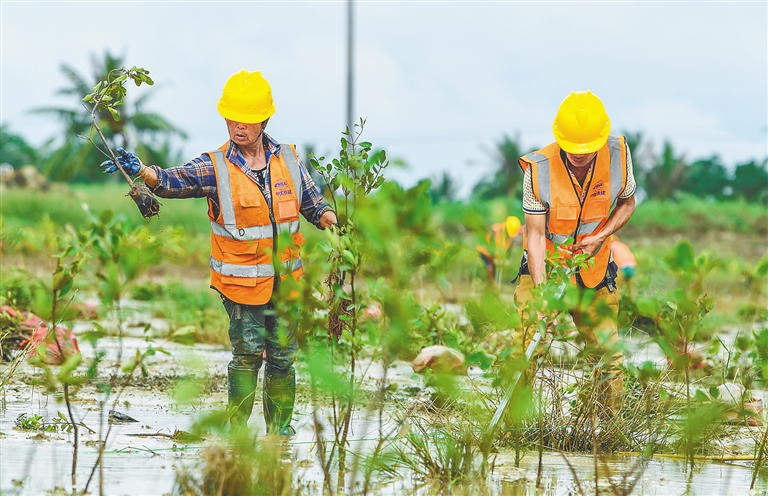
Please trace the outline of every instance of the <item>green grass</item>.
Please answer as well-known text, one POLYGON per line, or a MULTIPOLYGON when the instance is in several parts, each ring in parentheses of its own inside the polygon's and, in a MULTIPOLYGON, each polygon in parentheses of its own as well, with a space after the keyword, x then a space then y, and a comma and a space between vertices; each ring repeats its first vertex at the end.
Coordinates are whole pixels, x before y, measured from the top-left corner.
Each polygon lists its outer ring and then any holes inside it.
POLYGON ((77 226, 85 224, 88 218, 87 209, 97 218, 103 210, 111 210, 117 213, 124 213, 133 226, 145 224, 153 231, 160 232, 169 227, 181 227, 190 233, 208 235, 207 203, 205 199, 166 200, 161 199, 162 204, 160 216, 149 221, 143 219, 133 201, 126 195, 129 189, 128 184, 106 184, 72 185, 55 184, 49 190, 34 192, 28 190, 15 188, 4 188, 0 197, 0 209, 4 222, 11 226, 29 226, 37 224, 41 219, 47 216, 54 224, 61 226, 68 224, 77 226))
MULTIPOLYGON (((125 214, 133 225, 147 224, 151 230, 159 232, 168 227, 181 227, 191 234, 209 235, 206 199, 162 200, 161 215, 148 222, 141 217, 132 201, 126 195, 129 187, 121 182, 95 185, 73 185, 55 184, 48 191, 32 192, 23 189, 3 188, 0 198, 0 211, 7 225, 33 225, 46 215, 57 225, 80 224, 87 220, 84 204, 96 217, 106 208, 125 214)), ((635 237, 650 234, 679 234, 690 238, 713 232, 728 232, 768 236, 768 212, 763 205, 734 201, 717 202, 686 196, 674 201, 643 201, 624 230, 626 234, 635 237)), ((494 222, 503 222, 507 215, 523 216, 519 200, 515 198, 468 202, 448 202, 435 205, 434 210, 442 225, 447 231, 459 233, 480 229, 494 222)))
POLYGON ((690 238, 694 238, 707 233, 727 232, 758 235, 764 238, 768 233, 768 209, 763 205, 741 201, 718 201, 702 199, 691 196, 682 196, 676 201, 645 201, 640 204, 625 229, 630 234, 680 234, 690 238))
MULTIPOLYGON (((657 295, 673 290, 675 282, 665 268, 663 258, 682 239, 690 239, 697 253, 719 258, 724 262, 707 277, 707 292, 718 299, 712 316, 721 323, 739 324, 739 311, 750 305, 764 305, 765 295, 754 301, 745 275, 766 255, 766 235, 768 231, 768 216, 763 206, 741 202, 715 202, 685 196, 677 201, 647 201, 640 204, 631 220, 619 234, 631 246, 639 262, 636 286, 642 292, 657 295)), ((57 251, 57 240, 63 227, 68 224, 76 228, 87 223, 87 209, 96 216, 108 209, 124 214, 134 226, 147 226, 150 231, 164 239, 162 252, 164 268, 155 268, 154 273, 177 273, 179 269, 165 270, 171 266, 197 269, 192 277, 204 277, 209 247, 209 228, 206 199, 164 200, 160 217, 147 221, 141 217, 132 201, 126 196, 127 186, 119 183, 96 185, 54 185, 50 190, 42 192, 4 188, 0 197, 3 250, 5 254, 46 257, 57 251)), ((462 252, 451 277, 450 300, 461 302, 467 289, 479 285, 484 277, 483 266, 475 252, 475 245, 483 240, 491 222, 501 222, 509 215, 523 216, 518 199, 510 198, 487 201, 441 203, 432 206, 438 224, 446 237, 462 245, 462 252)), ((520 260, 521 240, 517 238, 508 254, 509 266, 504 271, 502 292, 511 294, 514 289, 509 283, 516 273, 520 260)), ((317 246, 323 235, 311 226, 305 225, 303 231, 307 239, 305 253, 308 263, 326 256, 317 246)), ((179 324, 183 326, 188 317, 181 317, 179 324)), ((190 319, 200 321, 198 315, 190 319)))
POLYGON ((169 326, 169 337, 173 337, 175 332, 181 329, 186 329, 191 332, 190 336, 199 343, 228 344, 228 319, 221 303, 221 299, 217 292, 209 288, 207 280, 194 283, 165 279, 160 283, 149 281, 143 281, 132 288, 132 295, 134 299, 146 302, 151 306, 154 317, 167 319, 169 326))

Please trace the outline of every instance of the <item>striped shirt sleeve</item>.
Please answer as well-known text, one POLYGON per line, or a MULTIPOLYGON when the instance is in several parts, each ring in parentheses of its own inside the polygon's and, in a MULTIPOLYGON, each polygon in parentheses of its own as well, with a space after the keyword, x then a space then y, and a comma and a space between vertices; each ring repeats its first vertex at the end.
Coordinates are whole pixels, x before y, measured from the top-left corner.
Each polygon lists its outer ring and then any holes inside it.
POLYGON ((536 215, 545 214, 547 209, 536 197, 533 190, 532 179, 532 168, 528 167, 524 172, 523 187, 523 210, 525 214, 529 214, 536 215))
POLYGON ((154 195, 164 198, 194 198, 207 197, 216 200, 216 181, 212 162, 209 155, 205 154, 192 160, 181 166, 164 169, 156 165, 148 166, 154 170, 158 178, 158 184, 153 190, 154 195))
POLYGON ((320 226, 320 218, 326 211, 333 210, 328 202, 322 195, 316 186, 301 158, 297 156, 300 171, 302 180, 302 195, 300 211, 307 220, 319 228, 320 226))
POLYGON ((636 190, 636 183, 633 172, 633 167, 631 155, 630 150, 628 145, 626 145, 626 155, 627 159, 626 170, 626 182, 625 186, 623 190, 618 196, 620 198, 625 199, 633 196, 636 190))

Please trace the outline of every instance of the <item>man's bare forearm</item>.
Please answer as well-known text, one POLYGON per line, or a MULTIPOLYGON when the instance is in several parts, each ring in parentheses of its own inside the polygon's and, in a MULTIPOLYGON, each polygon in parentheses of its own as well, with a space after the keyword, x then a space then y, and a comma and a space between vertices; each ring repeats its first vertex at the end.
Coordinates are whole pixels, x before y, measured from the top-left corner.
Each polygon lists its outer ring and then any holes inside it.
POLYGON ((606 240, 614 233, 626 224, 634 212, 636 206, 634 196, 624 199, 617 199, 617 205, 610 214, 604 226, 597 233, 585 237, 580 241, 568 247, 572 252, 577 253, 583 252, 588 254, 594 256, 606 240))
POLYGON ((606 233, 605 238, 613 234, 622 228, 629 220, 633 214, 636 208, 636 203, 634 195, 625 199, 619 198, 617 201, 617 205, 611 213, 606 223, 601 230, 601 234, 606 233))
POLYGON ((546 216, 526 214, 525 218, 527 237, 528 267, 530 274, 535 285, 543 284, 545 278, 546 239, 545 237, 546 223, 546 216))

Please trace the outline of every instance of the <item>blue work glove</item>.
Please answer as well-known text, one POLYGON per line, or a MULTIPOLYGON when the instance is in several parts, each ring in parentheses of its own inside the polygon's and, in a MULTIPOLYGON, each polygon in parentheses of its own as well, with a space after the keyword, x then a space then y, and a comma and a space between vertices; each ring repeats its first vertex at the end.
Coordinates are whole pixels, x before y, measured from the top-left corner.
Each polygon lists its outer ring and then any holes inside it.
MULTIPOLYGON (((118 155, 117 157, 120 167, 130 176, 134 176, 139 173, 142 168, 142 164, 138 157, 136 157, 132 152, 126 152, 123 148, 119 148, 116 150, 118 155)), ((107 160, 102 163, 101 167, 105 168, 104 173, 112 173, 118 170, 113 160, 107 160)))

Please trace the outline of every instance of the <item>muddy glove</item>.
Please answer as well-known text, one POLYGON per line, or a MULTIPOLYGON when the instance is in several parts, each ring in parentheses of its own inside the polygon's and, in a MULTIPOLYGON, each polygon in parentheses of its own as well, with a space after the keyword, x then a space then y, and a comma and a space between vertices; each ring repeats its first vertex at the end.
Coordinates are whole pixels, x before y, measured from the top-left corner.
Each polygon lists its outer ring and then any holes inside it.
MULTIPOLYGON (((117 159, 120 166, 129 176, 137 176, 144 167, 140 160, 132 152, 127 152, 122 148, 117 148, 117 159)), ((101 167, 105 168, 104 173, 112 173, 118 170, 113 160, 107 160, 102 163, 101 167)))

